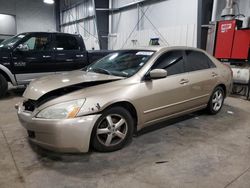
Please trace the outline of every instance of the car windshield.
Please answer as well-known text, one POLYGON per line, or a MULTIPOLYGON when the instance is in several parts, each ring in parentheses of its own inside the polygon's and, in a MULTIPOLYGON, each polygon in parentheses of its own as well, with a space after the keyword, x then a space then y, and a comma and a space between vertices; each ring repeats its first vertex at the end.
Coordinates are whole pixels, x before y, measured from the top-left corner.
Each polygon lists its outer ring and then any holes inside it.
POLYGON ((21 35, 17 35, 5 40, 4 41, 0 43, 0 48, 6 48, 11 47, 24 37, 26 36, 23 34, 19 34, 21 35))
POLYGON ((83 70, 89 72, 96 72, 98 73, 111 75, 124 77, 128 77, 132 76, 142 68, 149 59, 154 53, 154 51, 142 50, 121 50, 123 51, 118 51, 110 54, 106 56, 98 61, 84 68, 83 70))

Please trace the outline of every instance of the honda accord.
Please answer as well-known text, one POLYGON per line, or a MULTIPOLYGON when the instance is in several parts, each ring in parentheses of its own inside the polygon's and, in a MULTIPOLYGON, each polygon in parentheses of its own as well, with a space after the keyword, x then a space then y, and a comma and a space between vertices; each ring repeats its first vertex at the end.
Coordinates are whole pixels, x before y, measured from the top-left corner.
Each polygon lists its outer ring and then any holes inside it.
POLYGON ((20 122, 27 130, 29 139, 45 148, 63 152, 87 152, 91 145, 96 151, 106 152, 118 150, 125 146, 132 139, 133 134, 145 127, 165 120, 206 108, 211 115, 219 112, 223 105, 224 99, 230 91, 232 82, 232 73, 229 67, 221 63, 216 59, 204 51, 195 48, 181 47, 147 47, 135 49, 117 51, 80 70, 45 77, 32 81, 23 94, 24 100, 16 105, 20 122))

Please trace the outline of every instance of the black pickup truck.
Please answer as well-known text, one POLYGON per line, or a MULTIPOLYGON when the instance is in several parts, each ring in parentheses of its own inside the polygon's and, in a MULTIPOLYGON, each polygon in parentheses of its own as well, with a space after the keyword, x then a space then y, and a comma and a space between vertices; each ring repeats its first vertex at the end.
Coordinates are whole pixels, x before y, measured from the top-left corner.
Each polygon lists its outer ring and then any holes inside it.
POLYGON ((11 82, 15 86, 28 84, 32 80, 36 78, 50 74, 54 74, 61 72, 79 69, 111 53, 111 51, 87 51, 83 40, 81 36, 77 35, 61 33, 35 32, 30 32, 28 33, 23 33, 6 40, 0 43, 0 98, 3 97, 8 89, 8 82, 11 82))

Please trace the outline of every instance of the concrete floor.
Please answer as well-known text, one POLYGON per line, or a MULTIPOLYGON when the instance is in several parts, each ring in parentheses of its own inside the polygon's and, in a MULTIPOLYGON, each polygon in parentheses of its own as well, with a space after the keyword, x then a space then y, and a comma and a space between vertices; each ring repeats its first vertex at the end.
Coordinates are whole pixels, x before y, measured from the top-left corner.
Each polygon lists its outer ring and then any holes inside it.
POLYGON ((85 154, 60 154, 47 151, 28 142, 26 132, 20 125, 17 118, 14 106, 21 98, 21 94, 24 90, 12 90, 10 95, 6 98, 0 101, 0 188, 15 187, 39 187, 43 188, 70 187, 100 187, 104 188, 135 187, 152 188, 156 187, 173 188, 171 187, 184 188, 188 187, 193 188, 250 188, 250 102, 245 100, 232 98, 227 98, 225 105, 221 112, 215 116, 210 116, 202 112, 189 115, 183 118, 166 123, 162 123, 140 133, 140 136, 134 138, 132 143, 122 150, 111 153, 102 153, 92 152, 85 154))

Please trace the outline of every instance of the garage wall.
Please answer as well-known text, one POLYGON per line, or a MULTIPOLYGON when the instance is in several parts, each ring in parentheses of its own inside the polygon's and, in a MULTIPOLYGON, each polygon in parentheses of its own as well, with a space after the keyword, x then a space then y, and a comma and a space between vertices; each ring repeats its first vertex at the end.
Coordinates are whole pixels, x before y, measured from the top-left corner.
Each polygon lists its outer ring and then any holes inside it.
POLYGON ((240 13, 244 14, 245 16, 250 17, 250 1, 248 0, 238 0, 240 11, 240 13))
POLYGON ((3 14, 0 14, 0 35, 14 35, 16 32, 16 25, 15 16, 3 14))
MULTIPOLYGON (((246 17, 250 17, 250 0, 235 0, 235 1, 239 6, 240 13, 245 15, 246 17)), ((217 14, 216 19, 219 20, 221 20, 221 16, 220 16, 222 11, 224 8, 226 4, 226 0, 219 0, 218 3, 217 12, 216 10, 217 14)), ((236 14, 239 14, 237 5, 235 6, 236 10, 236 14)))
POLYGON ((61 4, 61 31, 66 33, 70 33, 79 34, 83 37, 85 43, 86 49, 90 50, 93 49, 100 49, 98 39, 97 31, 94 16, 95 15, 94 8, 92 0, 81 1, 73 0, 62 0, 60 4, 61 4), (74 21, 79 20, 77 23, 74 21))
POLYGON ((55 31, 56 29, 56 24, 54 10, 54 5, 50 5, 44 4, 42 0, 31 0, 33 1, 27 0, 0 0, 0 13, 5 14, 10 14, 15 16, 16 18, 16 23, 17 33, 19 33, 29 31, 55 31))
POLYGON ((4 14, 0 14, 0 42, 16 34, 16 23, 15 16, 4 14))
MULTIPOLYGON (((191 46, 196 47, 197 43, 197 27, 198 5, 198 0, 167 0, 145 5, 141 8, 135 8, 116 13, 110 16, 111 23, 110 32, 111 36, 109 38, 109 48, 112 49, 126 48, 136 46, 143 46, 148 45, 150 38, 156 37, 160 38, 160 44, 164 45, 175 46, 173 45, 191 46), (138 21, 144 13, 142 12, 146 12, 147 19, 145 15, 141 20, 138 26, 136 26, 138 21), (135 31, 131 35, 131 31, 136 27, 135 31)), ((113 8, 116 8, 132 2, 134 0, 113 0, 112 3, 113 8)))

